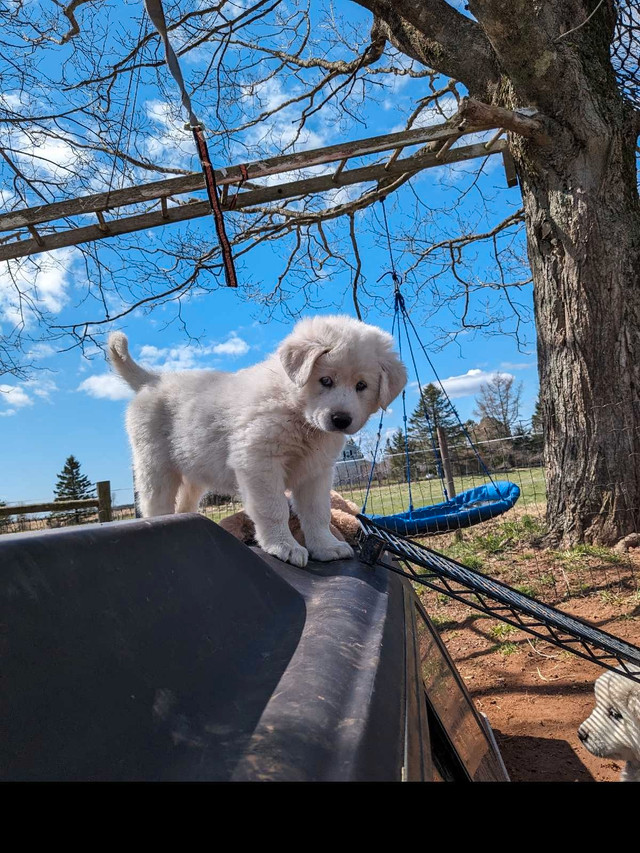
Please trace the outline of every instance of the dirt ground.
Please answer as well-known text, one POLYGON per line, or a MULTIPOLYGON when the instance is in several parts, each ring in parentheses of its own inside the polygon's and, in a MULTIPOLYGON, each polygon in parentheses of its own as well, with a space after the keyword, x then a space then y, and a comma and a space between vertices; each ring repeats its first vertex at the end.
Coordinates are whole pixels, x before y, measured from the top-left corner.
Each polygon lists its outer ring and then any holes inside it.
MULTIPOLYGON (((428 591, 421 596, 478 707, 489 718, 512 781, 567 782, 617 781, 621 768, 621 762, 594 757, 583 747, 577 736, 578 727, 594 708, 594 681, 605 670, 597 665, 436 593, 428 591)), ((640 594, 637 587, 640 574, 640 554, 636 551, 621 565, 592 565, 587 567, 592 590, 578 595, 566 595, 552 602, 554 606, 640 647, 640 594)), ((532 583, 552 567, 552 557, 536 559, 529 572, 532 583)), ((521 577, 522 561, 512 554, 510 560, 517 564, 521 577)), ((499 578, 509 584, 508 571, 499 578)))

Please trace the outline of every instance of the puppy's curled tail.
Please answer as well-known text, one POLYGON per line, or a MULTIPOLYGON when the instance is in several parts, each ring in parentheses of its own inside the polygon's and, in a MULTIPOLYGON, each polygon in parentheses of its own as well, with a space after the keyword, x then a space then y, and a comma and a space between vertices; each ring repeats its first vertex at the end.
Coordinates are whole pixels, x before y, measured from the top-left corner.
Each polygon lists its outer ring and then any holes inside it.
POLYGON ((137 391, 146 384, 153 383, 158 379, 158 374, 146 370, 134 361, 129 353, 127 337, 121 332, 113 332, 108 338, 108 350, 110 362, 118 374, 128 383, 130 387, 137 391))

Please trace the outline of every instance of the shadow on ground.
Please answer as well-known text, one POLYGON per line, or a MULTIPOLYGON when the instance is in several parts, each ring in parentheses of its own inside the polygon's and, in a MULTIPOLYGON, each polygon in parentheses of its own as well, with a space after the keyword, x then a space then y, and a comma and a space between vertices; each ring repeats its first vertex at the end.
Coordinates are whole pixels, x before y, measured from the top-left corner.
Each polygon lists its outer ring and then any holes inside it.
POLYGON ((512 782, 591 782, 596 781, 588 768, 581 762, 567 741, 561 739, 506 735, 494 728, 497 741, 512 782))

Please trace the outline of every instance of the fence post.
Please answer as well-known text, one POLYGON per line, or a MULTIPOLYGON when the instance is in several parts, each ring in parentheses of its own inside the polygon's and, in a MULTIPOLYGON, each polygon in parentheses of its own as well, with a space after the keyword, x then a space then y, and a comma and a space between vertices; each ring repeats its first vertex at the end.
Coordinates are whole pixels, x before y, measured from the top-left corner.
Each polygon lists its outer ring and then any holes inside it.
POLYGON ((110 481, 102 481, 96 483, 98 502, 98 518, 100 523, 103 523, 112 521, 112 515, 111 494, 110 481))

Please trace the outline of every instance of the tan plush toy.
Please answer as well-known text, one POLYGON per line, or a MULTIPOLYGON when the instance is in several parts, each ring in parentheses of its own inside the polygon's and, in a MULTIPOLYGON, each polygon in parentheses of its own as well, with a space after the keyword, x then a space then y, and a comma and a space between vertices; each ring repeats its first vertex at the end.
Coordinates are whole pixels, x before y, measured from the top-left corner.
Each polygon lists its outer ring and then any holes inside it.
MULTIPOLYGON (((331 491, 331 520, 330 529, 335 537, 354 546, 360 526, 356 516, 360 511, 356 504, 346 499, 335 491, 331 491)), ((245 512, 240 511, 219 521, 220 526, 237 538, 247 544, 255 544, 255 530, 253 522, 245 512)), ((293 536, 299 544, 304 545, 304 539, 299 520, 291 510, 289 525, 293 536)))

